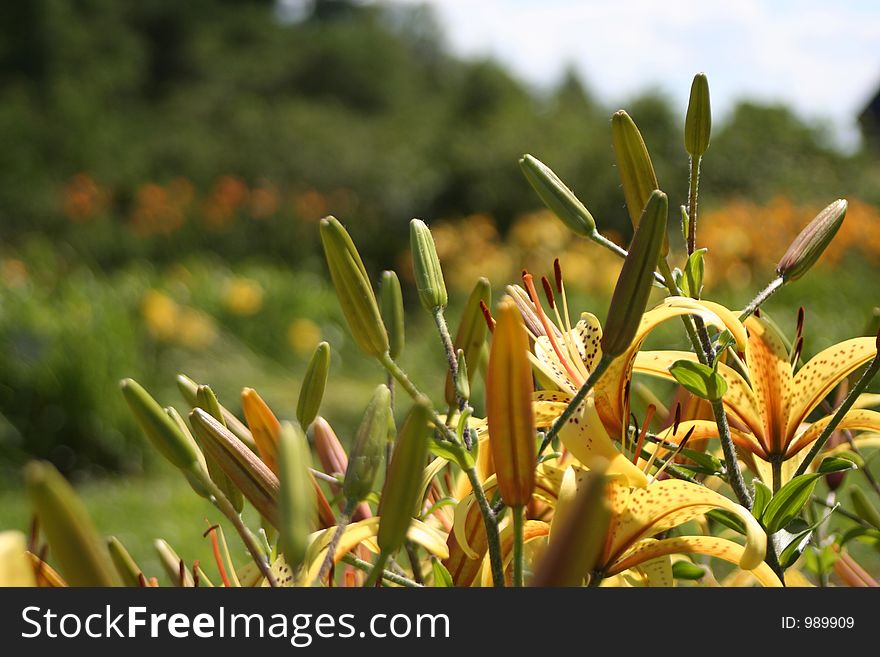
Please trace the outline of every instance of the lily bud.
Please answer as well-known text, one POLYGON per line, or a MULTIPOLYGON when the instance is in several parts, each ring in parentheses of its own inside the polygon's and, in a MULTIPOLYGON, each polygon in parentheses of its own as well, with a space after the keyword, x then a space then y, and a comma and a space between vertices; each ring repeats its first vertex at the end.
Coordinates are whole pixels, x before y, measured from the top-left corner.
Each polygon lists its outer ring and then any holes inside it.
POLYGON ((356 343, 366 354, 378 357, 389 350, 388 337, 368 275, 358 252, 350 236, 338 220, 333 217, 326 217, 320 221, 320 233, 330 273, 342 310, 356 343))
POLYGON ((242 401, 242 406, 246 421, 254 438, 258 454, 273 473, 278 474, 278 444, 281 426, 279 421, 267 404, 253 388, 244 388, 241 395, 242 401))
POLYGON ((601 342, 602 354, 614 357, 621 355, 632 343, 642 319, 652 286, 654 272, 666 234, 668 199, 663 192, 656 190, 651 194, 637 227, 613 294, 601 342))
POLYGON ((585 237, 590 237, 596 233, 596 226, 594 218, 586 208, 552 170, 539 160, 531 155, 525 154, 519 161, 520 166, 526 178, 547 208, 554 212, 565 225, 576 234, 585 237))
POLYGON ((391 394, 388 386, 380 385, 375 390, 354 439, 343 483, 343 495, 348 503, 354 503, 365 499, 372 491, 375 478, 381 466, 388 434, 388 428, 391 416, 391 394))
POLYGON ((380 309, 382 318, 388 334, 390 349, 389 353, 392 359, 397 359, 402 353, 405 341, 405 316, 401 286, 398 276, 394 271, 387 270, 382 272, 380 284, 380 309))
POLYGON ((425 309, 431 312, 438 308, 445 308, 448 302, 447 292, 441 268, 434 241, 430 230, 424 222, 418 219, 413 219, 410 223, 410 239, 415 279, 421 303, 425 309))
POLYGON ((708 81, 705 73, 698 73, 694 78, 692 83, 686 117, 684 134, 685 148, 692 158, 697 159, 703 156, 709 145, 711 130, 711 108, 708 81))
POLYGON ((116 537, 111 536, 107 540, 107 547, 113 564, 122 581, 124 586, 136 588, 140 586, 140 576, 143 574, 141 569, 137 564, 123 545, 116 537))
POLYGON ((428 453, 430 411, 426 401, 417 401, 409 412, 399 433, 387 474, 378 508, 378 514, 380 518, 377 542, 382 553, 391 554, 401 547, 406 537, 407 531, 420 501, 421 481, 428 453))
POLYGON ((597 472, 587 472, 577 486, 576 492, 570 501, 562 523, 554 522, 548 547, 537 566, 535 576, 531 584, 537 587, 562 586, 580 586, 596 565, 604 543, 611 518, 611 512, 605 497, 606 476, 597 472))
POLYGON ((284 422, 282 426, 280 437, 280 494, 279 507, 281 522, 280 531, 281 547, 288 565, 295 570, 301 563, 305 556, 309 540, 309 535, 315 530, 316 518, 315 496, 310 477, 311 458, 307 440, 300 427, 284 422))
POLYGON ((880 513, 872 504, 863 490, 854 486, 850 492, 853 509, 858 516, 876 528, 880 530, 880 513))
MULTIPOLYGON (((480 352, 485 343, 485 339, 488 328, 480 305, 481 301, 487 305, 491 304, 491 284, 487 278, 481 277, 477 282, 470 295, 464 307, 454 342, 455 347, 463 351, 465 359, 472 366, 468 369, 467 378, 468 387, 473 382, 473 378, 480 360, 480 352)), ((445 391, 445 400, 449 406, 454 406, 456 402, 456 396, 455 383, 452 379, 451 373, 447 372, 445 391)))
POLYGON ((842 224, 847 210, 847 200, 839 199, 825 208, 804 228, 791 245, 778 263, 776 270, 786 283, 796 280, 805 274, 815 263, 830 243, 842 224))
POLYGON ((537 457, 536 430, 532 401, 533 387, 531 368, 527 355, 529 351, 528 337, 516 304, 510 297, 505 297, 497 307, 496 326, 492 339, 486 385, 486 409, 490 444, 501 496, 507 506, 520 507, 529 504, 535 485, 535 462, 537 457))
POLYGON ((278 512, 279 482, 276 476, 259 457, 249 449, 223 425, 203 410, 196 408, 189 414, 189 421, 200 443, 204 446, 205 450, 263 517, 274 527, 278 528, 278 512))
MULTIPOLYGON (((207 469, 212 481, 219 487, 238 513, 243 510, 243 497, 241 491, 235 487, 217 463, 212 458, 206 458, 207 469)), ((212 389, 205 385, 200 385, 197 390, 197 406, 205 411, 226 427, 218 400, 212 389)))
MULTIPOLYGON (((348 467, 348 456, 332 428, 324 418, 319 416, 312 425, 312 431, 315 449, 324 472, 329 475, 344 474, 348 467)), ((361 502, 352 516, 352 521, 357 521, 373 517, 369 505, 365 502, 361 502)), ((341 485, 335 486, 331 484, 332 490, 337 492, 341 490, 341 485)), ((339 505, 342 510, 345 505, 345 500, 341 498, 339 505)))
MULTIPOLYGON (((632 119, 625 111, 621 110, 612 115, 612 140, 627 207, 633 226, 637 227, 644 209, 653 191, 658 190, 659 186, 647 148, 641 134, 632 119)), ((661 254, 665 256, 668 252, 668 240, 664 234, 661 254)))
POLYGON ((200 450, 191 437, 182 432, 174 422, 151 396, 133 379, 124 379, 120 384, 122 392, 133 414, 151 443, 165 458, 178 468, 186 472, 194 470, 200 462, 200 450))
POLYGON ((323 397, 329 373, 330 361, 330 348, 328 342, 321 342, 313 354, 305 373, 297 405, 297 419, 301 427, 308 428, 318 414, 323 397))
POLYGON ((455 378, 455 390, 457 395, 463 399, 470 399, 470 385, 466 358, 463 349, 458 349, 456 353, 457 369, 457 374, 455 378))
MULTIPOLYGON (((256 446, 254 442, 253 437, 249 429, 239 420, 237 416, 221 404, 220 407, 226 427, 252 450, 256 450, 256 446)), ((197 396, 197 391, 199 384, 190 378, 183 374, 178 374, 176 380, 179 391, 190 408, 198 407, 197 396)))
POLYGON ((168 577, 174 586, 190 588, 194 586, 194 581, 189 571, 180 567, 181 559, 168 542, 162 539, 156 539, 153 544, 160 562, 168 577))
POLYGON ((50 549, 57 560, 65 578, 71 586, 93 586, 98 587, 119 586, 120 582, 112 566, 109 555, 84 506, 72 487, 50 463, 34 461, 28 464, 23 471, 27 492, 42 529, 48 541, 50 549))

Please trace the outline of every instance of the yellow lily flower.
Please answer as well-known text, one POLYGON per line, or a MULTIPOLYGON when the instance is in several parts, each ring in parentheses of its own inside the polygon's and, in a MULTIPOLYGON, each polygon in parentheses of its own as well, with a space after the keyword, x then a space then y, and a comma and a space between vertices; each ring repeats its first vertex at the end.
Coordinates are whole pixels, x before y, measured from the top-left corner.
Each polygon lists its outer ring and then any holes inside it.
MULTIPOLYGON (((581 408, 561 430, 559 436, 564 446, 575 458, 588 467, 600 460, 609 474, 622 474, 632 486, 647 486, 649 476, 614 445, 611 436, 617 436, 621 444, 625 444, 629 421, 629 387, 636 358, 643 342, 652 330, 667 320, 684 315, 698 315, 709 325, 731 332, 739 349, 744 350, 747 338, 745 329, 733 313, 719 304, 682 297, 669 297, 644 315, 634 341, 624 354, 615 359, 585 400, 581 408)), ((557 262, 556 273, 556 288, 562 298, 561 311, 547 279, 543 279, 544 289, 556 321, 552 321, 542 308, 530 274, 524 274, 523 279, 527 289, 512 285, 508 289, 523 314, 534 344, 530 358, 538 379, 546 389, 535 392, 535 415, 538 428, 550 427, 587 379, 602 357, 601 348, 602 327, 596 316, 585 312, 573 328, 570 323, 562 279, 557 262)))
MULTIPOLYGON (((766 548, 766 534, 748 510, 706 487, 679 480, 658 481, 645 488, 633 488, 617 480, 610 480, 605 489, 606 501, 610 508, 611 519, 594 571, 595 576, 610 577, 634 570, 651 585, 672 585, 670 554, 702 554, 726 560, 753 574, 765 586, 781 586, 778 578, 763 560, 766 548), (723 509, 736 515, 746 527, 746 544, 742 545, 729 540, 712 536, 677 536, 658 540, 653 537, 686 522, 699 518, 712 509, 723 509)), ((563 488, 560 492, 550 536, 552 544, 556 518, 566 519, 565 507, 574 496, 574 491, 563 488)))
MULTIPOLYGON (((753 316, 744 322, 749 334, 745 358, 749 382, 731 367, 720 363, 719 371, 729 387, 722 401, 730 419, 732 439, 743 454, 750 457, 750 464, 765 483, 773 481, 773 462, 780 464, 776 487, 791 479, 806 454, 805 449, 816 440, 830 421, 831 414, 807 424, 808 416, 842 380, 859 367, 875 357, 877 341, 872 337, 853 338, 831 346, 817 354, 794 373, 788 348, 776 329, 766 319, 753 316)), ((671 379, 668 368, 676 359, 693 359, 693 354, 671 351, 656 351, 637 354, 635 366, 637 371, 671 379)), ((837 428, 842 429, 880 431, 880 413, 860 407, 875 401, 867 398, 846 413, 837 428)), ((681 422, 679 433, 694 428, 693 439, 717 437, 717 426, 711 421, 681 422)))

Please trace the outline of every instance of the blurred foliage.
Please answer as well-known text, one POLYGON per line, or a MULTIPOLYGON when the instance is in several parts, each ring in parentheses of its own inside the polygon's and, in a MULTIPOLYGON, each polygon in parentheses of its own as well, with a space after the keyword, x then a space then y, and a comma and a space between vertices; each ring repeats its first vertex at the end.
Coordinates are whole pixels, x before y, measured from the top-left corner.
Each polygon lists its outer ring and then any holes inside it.
MULTIPOLYGON (((191 2, 82 0, 63 3, 37 0, 0 7, 0 137, 5 145, 0 154, 0 235, 10 241, 34 231, 67 237, 101 264, 119 264, 132 255, 171 259, 182 250, 207 247, 234 258, 257 252, 281 258, 307 258, 313 243, 290 223, 330 212, 354 221, 353 232, 370 257, 387 262, 402 246, 396 241, 409 217, 434 218, 485 212, 494 216, 503 232, 515 216, 537 206, 515 163, 520 153, 531 152, 545 161, 578 191, 605 229, 627 232, 607 131, 602 128, 612 109, 601 105, 573 70, 541 91, 529 88, 493 60, 461 60, 449 54, 433 14, 423 6, 327 1, 291 3, 196 0, 191 2), (241 215, 264 221, 257 230, 238 231, 232 220, 241 215), (65 216, 77 223, 99 223, 101 227, 74 238, 65 216), (172 241, 161 237, 179 229, 184 232, 172 241)), ((778 192, 809 201, 847 193, 877 203, 878 166, 870 154, 842 155, 831 146, 824 126, 808 125, 785 108, 741 104, 714 135, 704 184, 711 198, 736 194, 765 201, 778 192)), ((660 180, 674 203, 683 200, 685 182, 672 177, 685 163, 677 108, 655 91, 627 102, 648 143, 660 180)))

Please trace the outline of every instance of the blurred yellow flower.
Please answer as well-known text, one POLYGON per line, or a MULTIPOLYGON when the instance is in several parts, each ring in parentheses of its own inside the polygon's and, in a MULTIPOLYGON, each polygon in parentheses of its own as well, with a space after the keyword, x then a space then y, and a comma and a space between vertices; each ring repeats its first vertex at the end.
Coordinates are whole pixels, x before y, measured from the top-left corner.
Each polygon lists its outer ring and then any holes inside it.
POLYGON ((173 337, 178 323, 179 308, 176 302, 165 294, 157 290, 150 290, 145 295, 141 305, 141 313, 151 334, 161 340, 167 340, 173 337))
POLYGON ((238 277, 227 282, 224 292, 224 306, 231 313, 242 316, 250 316, 258 312, 262 306, 264 293, 261 285, 254 279, 238 277))
POLYGON ((210 346, 217 337, 216 327, 211 317, 204 312, 189 308, 184 308, 180 314, 176 327, 175 341, 182 345, 194 349, 200 349, 210 346))
POLYGON ((306 318, 302 318, 293 320, 288 327, 287 336, 289 346, 300 356, 308 356, 314 349, 321 340, 321 329, 316 323, 306 318))

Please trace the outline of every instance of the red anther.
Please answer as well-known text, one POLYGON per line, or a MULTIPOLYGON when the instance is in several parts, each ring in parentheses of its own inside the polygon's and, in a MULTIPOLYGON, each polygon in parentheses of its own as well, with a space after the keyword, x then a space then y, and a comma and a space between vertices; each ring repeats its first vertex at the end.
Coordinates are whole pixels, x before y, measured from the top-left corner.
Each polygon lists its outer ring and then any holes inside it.
POLYGON ((139 573, 138 574, 138 582, 140 587, 143 588, 149 587, 149 584, 145 575, 141 572, 139 573))
POLYGON ((484 301, 480 299, 480 308, 488 327, 490 332, 494 332, 495 326, 495 321, 492 315, 490 310, 484 301))
POLYGON ((554 259, 554 271, 556 287, 558 293, 562 294, 562 288, 563 280, 560 262, 559 258, 554 259))
POLYGON ((555 300, 553 292, 550 283, 547 278, 542 276, 541 280, 547 300, 551 309, 555 308, 555 300))
POLYGON ((184 587, 185 583, 186 567, 183 559, 180 559, 178 569, 178 583, 180 587, 184 587))
POLYGON ((653 404, 649 404, 646 410, 645 419, 636 446, 633 457, 633 463, 638 465, 638 460, 644 444, 650 423, 656 410, 656 406, 653 404))
POLYGON ((677 434, 679 426, 681 419, 681 403, 677 401, 675 410, 673 428, 673 435, 677 434))

